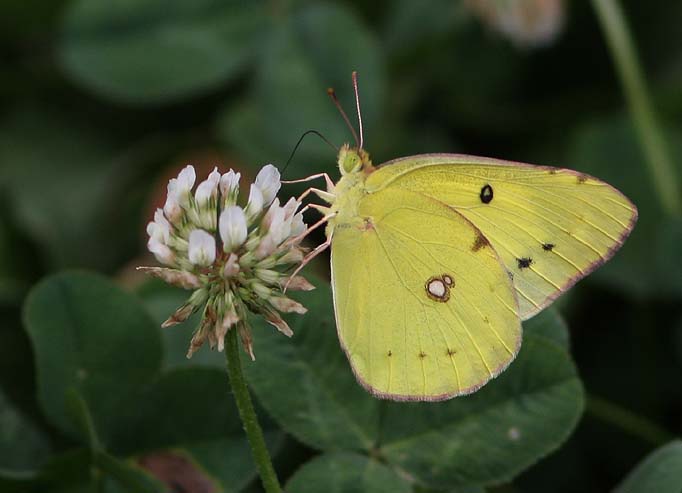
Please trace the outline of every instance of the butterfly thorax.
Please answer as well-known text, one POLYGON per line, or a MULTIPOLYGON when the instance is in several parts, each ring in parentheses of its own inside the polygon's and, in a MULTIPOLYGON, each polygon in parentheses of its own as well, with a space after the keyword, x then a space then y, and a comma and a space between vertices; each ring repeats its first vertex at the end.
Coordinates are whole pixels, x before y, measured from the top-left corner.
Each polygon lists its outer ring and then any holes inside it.
POLYGON ((358 212, 358 207, 362 197, 366 195, 365 182, 368 175, 375 169, 371 162, 368 154, 364 149, 350 148, 347 144, 341 147, 338 157, 338 163, 342 178, 335 184, 333 192, 334 198, 330 207, 332 215, 328 222, 327 235, 331 234, 335 227, 342 225, 360 224, 364 222, 358 212))

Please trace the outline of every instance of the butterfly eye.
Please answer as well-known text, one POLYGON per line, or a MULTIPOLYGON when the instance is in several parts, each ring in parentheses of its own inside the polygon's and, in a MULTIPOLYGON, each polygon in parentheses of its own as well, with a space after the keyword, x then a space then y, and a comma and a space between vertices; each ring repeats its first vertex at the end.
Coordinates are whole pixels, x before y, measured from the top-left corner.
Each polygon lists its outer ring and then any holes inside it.
POLYGON ((480 195, 480 199, 482 203, 487 204, 491 202, 493 198, 493 191, 492 187, 488 184, 487 184, 481 188, 480 195))

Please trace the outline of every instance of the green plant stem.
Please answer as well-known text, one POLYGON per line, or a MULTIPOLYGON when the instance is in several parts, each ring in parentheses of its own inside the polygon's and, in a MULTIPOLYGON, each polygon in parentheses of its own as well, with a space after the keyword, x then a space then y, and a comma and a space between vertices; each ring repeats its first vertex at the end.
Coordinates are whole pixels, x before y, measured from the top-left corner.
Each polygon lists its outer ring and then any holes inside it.
POLYGON ((664 210, 672 215, 680 215, 682 211, 682 203, 680 199, 679 181, 659 122, 653 107, 642 69, 639 62, 632 37, 618 0, 591 0, 610 49, 632 116, 654 184, 664 210))
POLYGON ((603 398, 593 395, 588 395, 586 410, 588 414, 623 430, 631 435, 644 440, 654 445, 661 445, 669 441, 674 437, 670 433, 651 421, 633 412, 603 398))
POLYGON ((591 0, 602 27, 624 91, 640 142, 642 146, 650 172, 664 210, 673 215, 682 214, 682 206, 679 187, 680 183, 668 149, 662 129, 654 110, 628 25, 618 0, 591 0))
POLYGON ((227 363, 227 369, 230 382, 238 409, 252 452, 262 483, 266 493, 281 493, 281 488, 268 451, 246 383, 243 373, 239 356, 239 349, 237 328, 233 327, 226 335, 226 347, 225 351, 227 363))

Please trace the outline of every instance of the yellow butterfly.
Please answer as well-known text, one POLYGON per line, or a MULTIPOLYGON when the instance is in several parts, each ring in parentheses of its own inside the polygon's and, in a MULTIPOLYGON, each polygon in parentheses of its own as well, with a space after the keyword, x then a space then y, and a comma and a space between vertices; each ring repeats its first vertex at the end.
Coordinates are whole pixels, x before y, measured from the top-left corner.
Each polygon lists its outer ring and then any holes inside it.
MULTIPOLYGON (((331 269, 338 337, 359 382, 374 396, 396 400, 438 401, 473 392, 503 371, 519 352, 522 335, 521 321, 532 317, 578 281, 609 259, 633 229, 638 209, 619 191, 598 179, 575 171, 458 154, 425 154, 396 159, 375 167, 364 149, 356 73, 353 73, 360 137, 355 148, 345 144, 337 155, 341 178, 335 185, 325 173, 297 181, 325 178, 328 190, 310 189, 303 194, 316 193, 330 206, 311 205, 325 215, 311 230, 327 222, 327 241, 312 251, 301 266, 331 244, 331 269)), ((348 119, 330 89, 331 96, 358 141, 348 119)))

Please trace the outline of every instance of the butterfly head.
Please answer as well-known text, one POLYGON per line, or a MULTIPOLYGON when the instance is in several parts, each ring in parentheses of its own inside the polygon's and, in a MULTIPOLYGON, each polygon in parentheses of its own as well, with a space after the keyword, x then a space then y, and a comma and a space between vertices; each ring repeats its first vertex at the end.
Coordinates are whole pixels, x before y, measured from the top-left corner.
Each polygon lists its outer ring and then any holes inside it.
POLYGON ((351 148, 348 144, 344 144, 341 148, 338 155, 338 165, 342 175, 358 172, 362 170, 368 171, 374 168, 368 154, 364 149, 358 148, 351 148))

